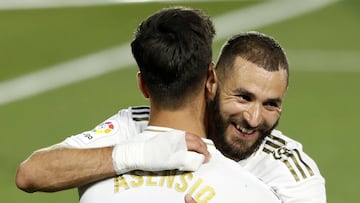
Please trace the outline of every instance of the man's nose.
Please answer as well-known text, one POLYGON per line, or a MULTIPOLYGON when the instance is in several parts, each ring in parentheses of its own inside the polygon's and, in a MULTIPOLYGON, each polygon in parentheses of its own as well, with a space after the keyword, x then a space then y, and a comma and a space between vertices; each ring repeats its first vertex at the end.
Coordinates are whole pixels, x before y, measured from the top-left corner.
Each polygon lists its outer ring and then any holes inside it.
POLYGON ((258 127, 261 123, 263 119, 262 117, 261 106, 257 104, 252 104, 243 114, 243 115, 245 119, 251 127, 258 127))

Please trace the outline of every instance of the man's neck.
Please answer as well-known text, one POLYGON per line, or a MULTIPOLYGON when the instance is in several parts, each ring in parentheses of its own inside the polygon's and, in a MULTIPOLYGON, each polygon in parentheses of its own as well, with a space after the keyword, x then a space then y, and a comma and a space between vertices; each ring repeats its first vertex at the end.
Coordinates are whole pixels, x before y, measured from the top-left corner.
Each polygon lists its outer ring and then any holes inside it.
POLYGON ((167 127, 185 131, 191 133, 195 134, 201 137, 206 137, 206 133, 204 123, 204 116, 205 106, 197 105, 200 108, 194 108, 195 105, 187 105, 190 107, 174 110, 165 110, 161 109, 161 110, 157 108, 152 105, 151 108, 149 125, 154 126, 167 127))

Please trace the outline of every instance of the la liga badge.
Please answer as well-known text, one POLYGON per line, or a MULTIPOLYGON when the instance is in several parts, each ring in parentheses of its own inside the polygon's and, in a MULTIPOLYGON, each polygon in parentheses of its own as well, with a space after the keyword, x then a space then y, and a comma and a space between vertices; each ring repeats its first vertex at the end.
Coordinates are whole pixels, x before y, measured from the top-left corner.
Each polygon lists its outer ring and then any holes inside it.
POLYGON ((115 124, 111 121, 107 121, 99 125, 92 130, 92 132, 98 135, 105 134, 103 135, 108 134, 114 131, 115 129, 115 124))

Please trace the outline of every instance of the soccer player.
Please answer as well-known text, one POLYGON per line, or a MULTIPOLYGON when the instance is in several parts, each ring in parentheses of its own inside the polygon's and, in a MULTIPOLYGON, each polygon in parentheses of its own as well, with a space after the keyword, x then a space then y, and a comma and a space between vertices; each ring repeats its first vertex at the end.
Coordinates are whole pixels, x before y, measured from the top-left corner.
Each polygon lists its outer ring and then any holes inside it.
MULTIPOLYGON (((111 153, 114 173, 122 175, 80 186, 80 202, 141 202, 149 200, 167 202, 182 202, 184 197, 187 193, 194 196, 195 200, 202 202, 233 202, 237 201, 254 202, 281 202, 268 186, 231 159, 226 158, 216 149, 210 140, 204 139, 211 153, 212 158, 207 164, 201 165, 205 157, 199 154, 187 151, 184 131, 188 131, 201 137, 206 137, 205 121, 206 99, 205 95, 207 91, 215 92, 216 80, 213 67, 211 46, 213 37, 215 33, 212 23, 207 16, 196 10, 181 8, 163 9, 150 17, 140 24, 132 44, 132 51, 140 70, 138 77, 139 86, 144 96, 150 98, 151 118, 143 133, 132 138, 114 136, 119 129, 119 124, 133 121, 135 112, 125 111, 101 124, 92 131, 68 139, 63 143, 68 147, 100 147, 117 145, 112 148, 111 153), (127 172, 131 169, 136 169, 148 161, 154 172, 137 171, 127 172), (164 170, 157 164, 173 167, 180 170, 164 170), (198 169, 195 173, 187 171, 198 169), (129 168, 131 162, 135 163, 129 168), (122 139, 126 141, 116 141, 122 139), (174 130, 175 128, 183 131, 174 130)), ((103 160, 99 161, 96 165, 104 164, 103 160)), ((46 186, 43 190, 50 190, 46 186)))
MULTIPOLYGON (((133 54, 140 70, 138 74, 138 81, 140 89, 144 96, 150 100, 150 117, 148 125, 140 135, 136 136, 130 144, 137 146, 130 151, 126 151, 124 145, 116 145, 113 152, 115 170, 120 176, 110 178, 82 187, 80 191, 80 203, 117 202, 144 202, 148 201, 165 202, 183 202, 183 198, 187 193, 191 195, 199 202, 220 202, 281 202, 269 187, 234 161, 223 156, 206 137, 205 120, 206 100, 205 93, 213 90, 216 83, 212 61, 211 46, 214 30, 210 20, 201 18, 201 14, 188 9, 178 8, 160 10, 142 22, 135 33, 135 38, 131 44, 133 54), (143 171, 134 171, 123 174, 123 162, 117 162, 117 157, 121 157, 130 152, 132 157, 141 156, 145 153, 152 153, 156 145, 143 147, 143 141, 150 140, 168 143, 168 147, 175 150, 174 156, 166 161, 170 164, 180 158, 190 159, 189 164, 203 162, 204 157, 194 153, 188 155, 185 143, 178 140, 184 140, 185 133, 173 129, 178 129, 190 132, 203 137, 211 154, 211 158, 207 164, 201 165, 196 172, 186 172, 186 165, 177 170, 151 172, 143 171)), ((163 154, 153 154, 152 161, 156 162, 163 154)), ((124 120, 132 117, 124 112, 120 115, 124 120)), ((110 120, 103 129, 111 128, 110 120)))
MULTIPOLYGON (((303 152, 301 144, 274 130, 281 114, 282 103, 288 84, 288 66, 285 55, 279 45, 271 38, 258 33, 246 33, 234 37, 226 43, 218 60, 216 71, 219 77, 218 87, 209 92, 208 113, 210 117, 208 122, 209 136, 215 141, 215 145, 227 156, 237 161, 243 166, 270 185, 278 194, 283 202, 326 202, 324 181, 314 161, 303 152), (217 93, 209 94, 216 89, 217 93)), ((112 153, 105 153, 101 157, 100 151, 88 150, 81 151, 72 149, 59 148, 46 151, 41 150, 32 155, 28 161, 23 163, 19 169, 19 180, 30 169, 41 168, 49 172, 61 171, 62 167, 69 168, 68 164, 51 166, 39 162, 40 158, 51 159, 56 153, 64 158, 67 154, 76 153, 74 160, 81 160, 94 159, 81 163, 72 165, 79 173, 74 172, 71 176, 77 179, 69 184, 65 182, 50 182, 60 180, 59 177, 48 175, 52 178, 48 182, 31 181, 29 182, 39 184, 29 190, 43 190, 42 186, 46 185, 46 191, 53 191, 76 186, 106 177, 111 177, 113 173, 103 173, 100 166, 94 173, 94 167, 90 163, 98 158, 97 165, 102 158, 105 162, 112 153), (83 175, 80 171, 84 171, 83 175)), ((123 110, 91 131, 67 139, 62 145, 75 142, 83 148, 89 148, 104 140, 113 139, 115 144, 120 139, 135 136, 146 127, 149 116, 149 109, 145 107, 132 107, 127 110, 123 110), (124 113, 132 116, 127 120, 116 119, 124 113), (101 130, 111 123, 109 130, 101 130)), ((144 165, 137 165, 138 169, 143 169, 144 165)), ((109 168, 111 168, 111 161, 107 161, 109 168)), ((38 180, 39 176, 35 176, 33 180, 38 180)), ((148 166, 151 170, 155 169, 148 166)), ((198 144, 187 145, 194 146, 198 144)))
POLYGON ((284 51, 273 38, 257 32, 249 32, 233 36, 224 44, 216 66, 216 71, 219 82, 216 95, 209 103, 208 107, 210 112, 208 128, 208 135, 214 142, 217 148, 226 156, 237 161, 243 166, 272 187, 283 201, 291 203, 310 202, 326 202, 325 182, 315 162, 304 152, 300 143, 284 135, 279 131, 275 129, 279 121, 282 112, 283 102, 289 84, 289 66, 284 51))

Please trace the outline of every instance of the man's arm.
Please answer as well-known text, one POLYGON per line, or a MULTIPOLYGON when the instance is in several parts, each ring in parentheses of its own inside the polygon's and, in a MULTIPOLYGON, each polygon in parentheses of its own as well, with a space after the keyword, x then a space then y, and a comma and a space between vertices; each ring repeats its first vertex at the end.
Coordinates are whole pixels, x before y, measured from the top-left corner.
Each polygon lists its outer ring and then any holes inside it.
MULTIPOLYGON (((69 148, 63 145, 59 144, 53 146, 35 151, 28 159, 21 163, 17 170, 16 179, 16 184, 18 188, 27 192, 43 191, 44 192, 53 192, 77 187, 103 179, 115 176, 114 162, 113 157, 114 147, 110 147, 86 149, 81 149, 69 148)), ((123 172, 136 169, 143 170, 177 169, 173 166, 167 166, 167 161, 174 152, 168 150, 172 150, 176 147, 169 147, 166 140, 167 139, 174 136, 164 134, 163 136, 157 136, 155 140, 145 142, 141 145, 152 151, 144 151, 141 154, 141 160, 134 160, 132 156, 135 152, 129 151, 128 148, 132 142, 122 144, 127 151, 122 151, 121 146, 117 147, 121 149, 117 153, 121 153, 119 162, 124 168, 123 172), (157 150, 163 153, 164 157, 156 157, 152 156, 152 152, 157 150), (155 165, 152 160, 156 159, 159 165, 155 165), (133 163, 129 166, 129 158, 133 163), (165 140, 165 142, 159 142, 160 139, 165 140), (143 165, 139 164, 140 161, 143 165)), ((186 134, 184 143, 186 142, 185 150, 196 152, 205 155, 205 162, 208 162, 210 156, 205 143, 198 136, 191 134, 186 134)), ((183 159, 177 162, 178 165, 186 165, 183 159)), ((136 152, 138 152, 138 143, 135 143, 136 152)))
POLYGON ((43 191, 44 192, 52 192, 77 187, 109 177, 115 176, 116 174, 113 167, 111 155, 112 153, 113 147, 98 148, 92 149, 81 149, 67 148, 60 145, 55 145, 53 146, 35 151, 28 159, 21 163, 17 170, 16 179, 16 183, 17 187, 27 192, 43 191))

